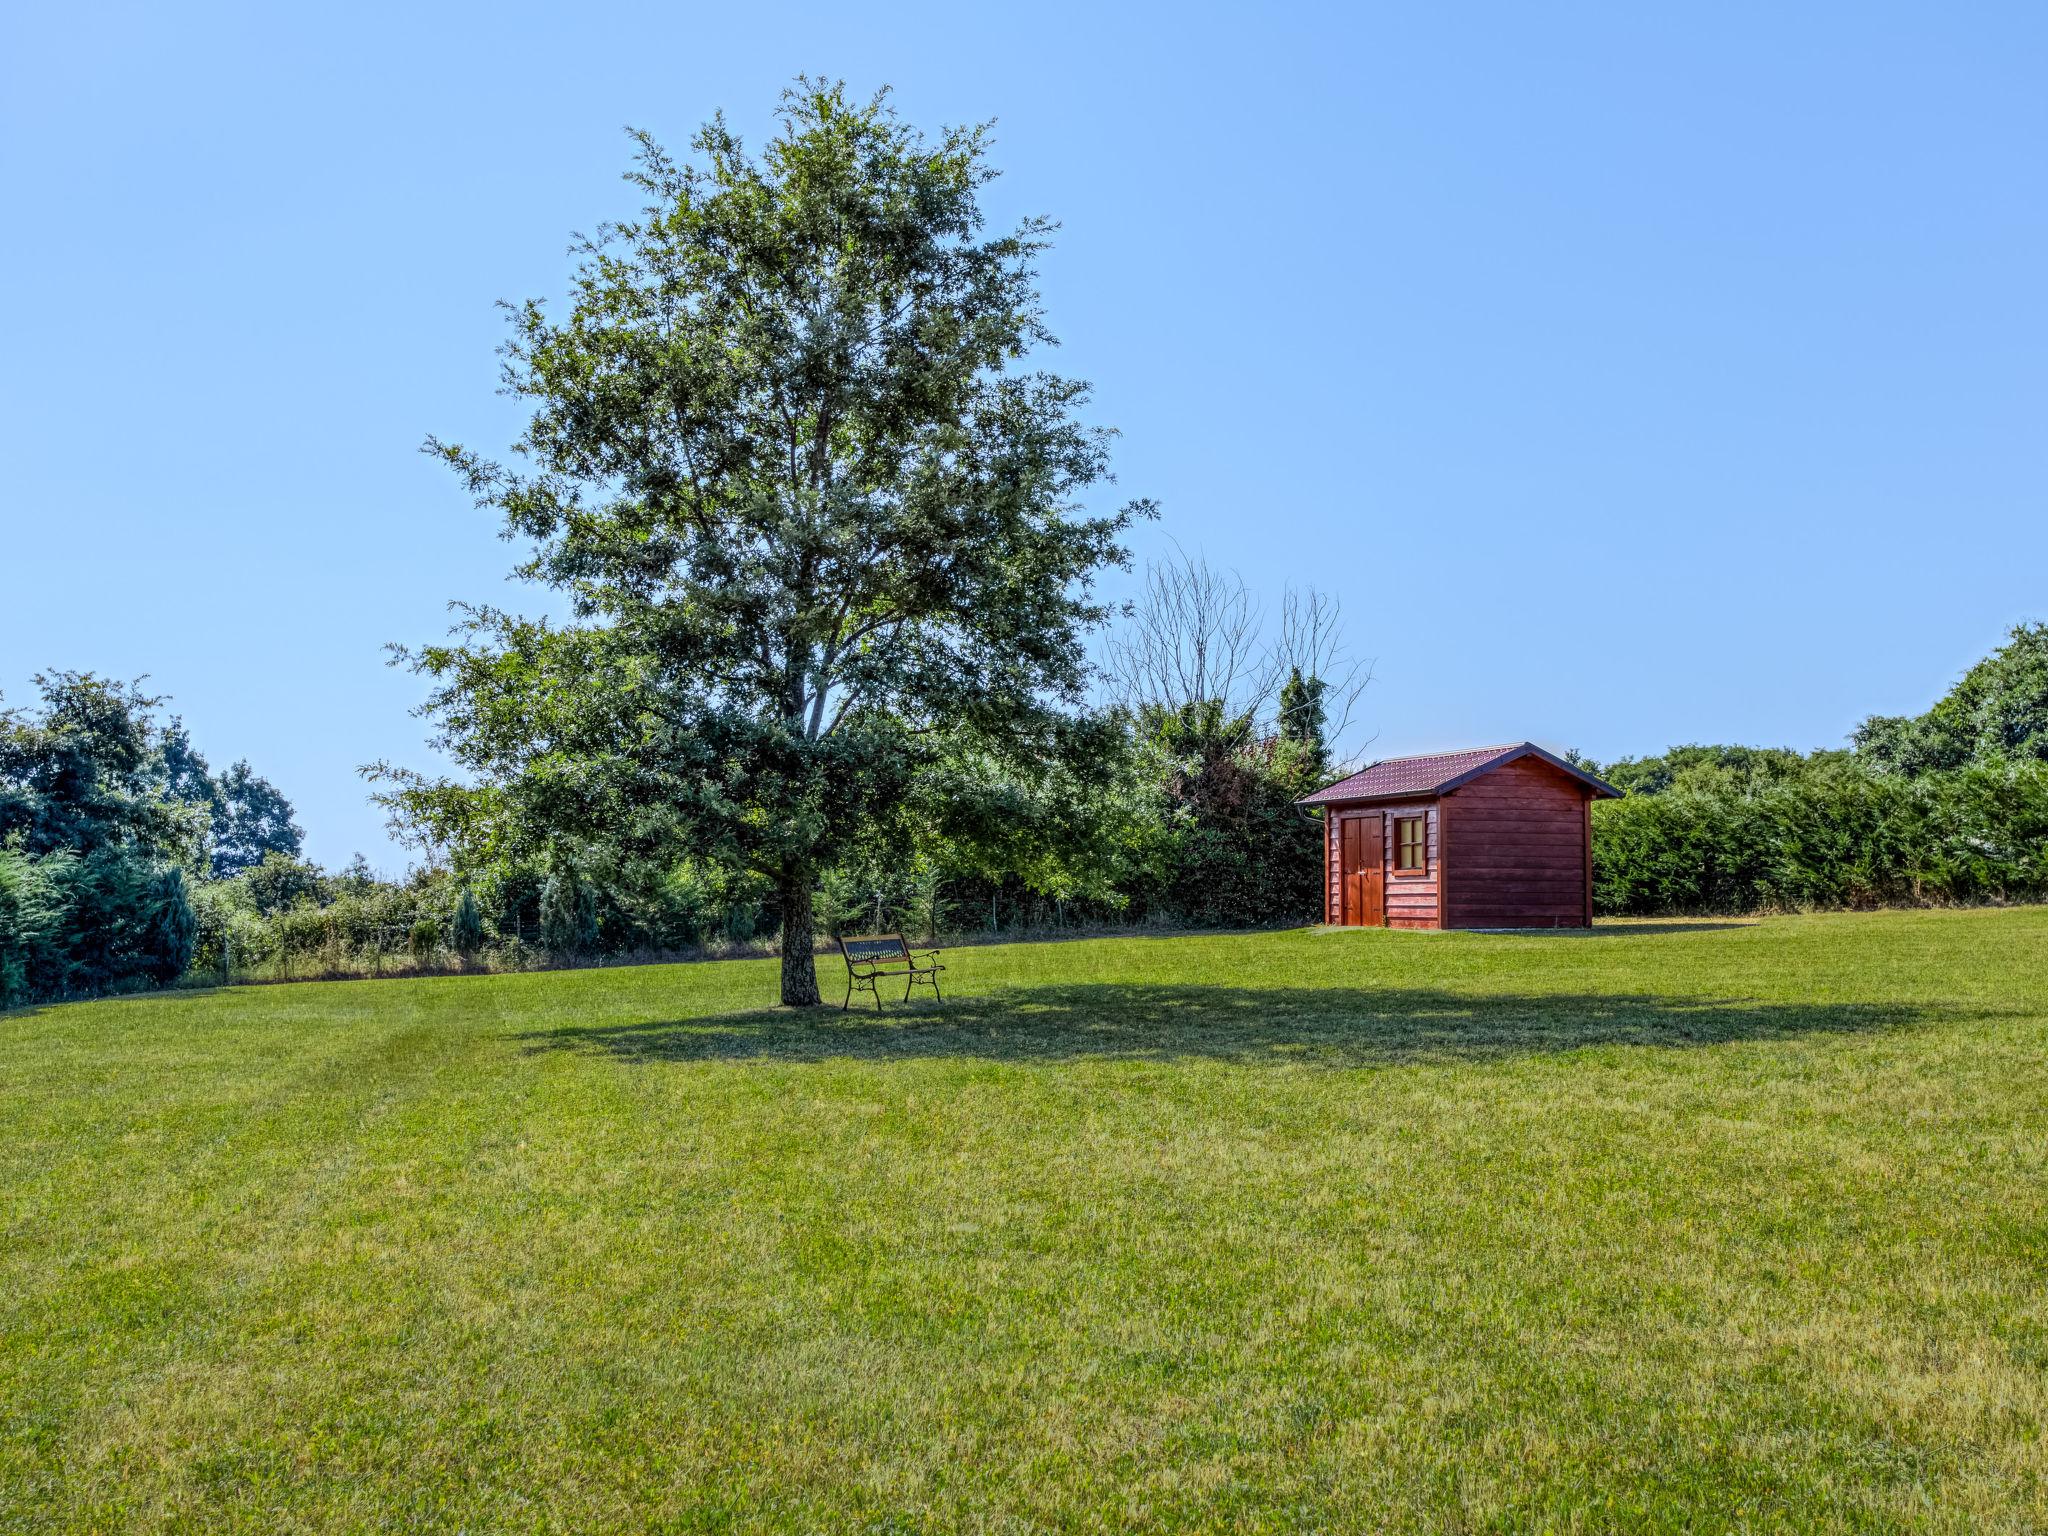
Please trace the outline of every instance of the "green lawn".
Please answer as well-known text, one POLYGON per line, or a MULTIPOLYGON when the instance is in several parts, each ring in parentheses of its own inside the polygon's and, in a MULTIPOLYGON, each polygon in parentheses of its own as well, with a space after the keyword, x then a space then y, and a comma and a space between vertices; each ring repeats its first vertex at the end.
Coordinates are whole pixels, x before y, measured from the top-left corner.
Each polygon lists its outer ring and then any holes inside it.
POLYGON ((946 1003, 875 1017, 774 1015, 770 962, 193 992, 0 1015, 0 1530, 644 1530, 2042 1530, 2048 1521, 2048 909, 1615 926, 1588 937, 1305 932, 957 950, 946 1003))

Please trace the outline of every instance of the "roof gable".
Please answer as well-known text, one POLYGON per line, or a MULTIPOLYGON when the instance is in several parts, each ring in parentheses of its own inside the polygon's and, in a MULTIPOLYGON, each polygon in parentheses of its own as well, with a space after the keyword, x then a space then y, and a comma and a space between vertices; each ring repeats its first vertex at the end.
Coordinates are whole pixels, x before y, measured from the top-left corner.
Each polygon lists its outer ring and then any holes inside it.
POLYGON ((1621 793, 1602 781, 1532 743, 1515 744, 1382 760, 1301 799, 1296 804, 1317 805, 1348 801, 1442 795, 1504 764, 1532 755, 1591 789, 1596 798, 1619 798, 1621 793))

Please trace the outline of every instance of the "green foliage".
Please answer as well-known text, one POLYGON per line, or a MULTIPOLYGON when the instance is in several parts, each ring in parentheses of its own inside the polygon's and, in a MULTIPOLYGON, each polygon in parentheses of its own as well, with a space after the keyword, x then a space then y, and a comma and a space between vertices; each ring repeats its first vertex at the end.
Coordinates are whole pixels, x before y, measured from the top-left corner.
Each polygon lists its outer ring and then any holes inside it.
POLYGON ((884 888, 869 866, 842 861, 823 872, 815 904, 816 917, 823 931, 835 937, 851 933, 880 931, 888 925, 884 910, 884 888))
POLYGON ((1750 780, 1697 777, 1660 792, 1594 803, 1593 836, 1596 908, 1607 914, 1738 912, 1929 902, 2041 899, 2048 894, 2048 763, 1983 763, 1913 778, 1874 772, 1842 754, 1829 754, 1803 771, 1750 780))
POLYGON ((1729 912, 1942 901, 2035 900, 2048 896, 2048 625, 2016 626, 2005 645, 1971 669, 1950 693, 1919 717, 1872 717, 1856 732, 1854 752, 1797 752, 1732 746, 1686 746, 1653 758, 1624 760, 1600 772, 1631 798, 1593 806, 1596 906, 1608 913, 1729 912))
POLYGON ((623 942, 660 948, 686 948, 720 940, 744 943, 762 930, 766 882, 760 876, 699 860, 686 858, 660 872, 645 900, 637 905, 631 914, 621 913, 618 925, 623 942))
MULTIPOLYGON (((1313 917, 1319 861, 1318 826, 1292 808, 1291 799, 1317 782, 1313 742, 1259 737, 1243 723, 1205 743, 1184 728, 1142 729, 1128 715, 1112 712, 1064 720, 1034 758, 1004 754, 982 737, 953 732, 925 744, 928 760, 901 802, 876 808, 841 857, 820 871, 812 917, 821 934, 886 929, 931 936, 954 924, 998 928, 1157 921, 1229 926, 1290 922, 1313 917)), ((732 864, 687 856, 672 863, 630 858, 602 845, 580 850, 573 877, 564 862, 549 862, 547 876, 499 863, 474 863, 466 873, 484 907, 501 911, 500 934, 530 933, 548 953, 664 951, 749 939, 761 928, 767 877, 732 864), (580 929, 572 915, 572 890, 589 904, 580 929)))
POLYGON ((16 846, 0 843, 0 1009, 16 1007, 40 995, 55 995, 62 988, 55 979, 61 972, 60 941, 66 912, 55 862, 76 858, 68 853, 51 855, 43 861, 31 857, 16 846))
POLYGON ((293 808, 272 783, 256 775, 246 761, 239 761, 217 777, 211 774, 206 760, 193 746, 181 719, 174 716, 164 729, 155 752, 155 768, 165 795, 172 800, 205 811, 207 819, 207 861, 214 878, 230 878, 257 864, 272 852, 296 859, 302 850, 303 832, 293 821, 293 808))
POLYGON ((240 882, 256 912, 267 918, 305 903, 320 904, 330 896, 328 883, 318 867, 280 852, 272 852, 254 867, 242 872, 240 882))
POLYGON ((540 936, 543 947, 554 954, 567 955, 586 953, 595 947, 598 934, 596 903, 592 890, 565 861, 557 860, 542 886, 539 903, 540 936))
POLYGON ((60 671, 35 677, 43 701, 38 712, 0 711, 0 839, 12 838, 32 858, 64 850, 86 856, 104 848, 119 848, 144 858, 184 863, 196 860, 206 827, 205 811, 165 794, 152 713, 162 701, 134 687, 82 673, 60 671))
POLYGON ((299 858, 303 844, 303 831, 294 823, 292 806, 271 782, 255 775, 246 761, 237 761, 214 782, 211 866, 215 877, 231 877, 272 857, 299 858))
POLYGON ((559 871, 550 873, 542 887, 539 907, 541 942, 546 949, 559 953, 568 953, 576 947, 579 934, 574 880, 559 871))
POLYGON ((6 848, 5 892, 0 892, 0 1001, 71 996, 177 979, 203 947, 214 954, 229 943, 222 903, 196 901, 186 877, 222 867, 221 851, 244 839, 298 842, 287 803, 242 763, 216 782, 177 718, 159 728, 154 715, 162 701, 135 687, 80 673, 56 672, 38 676, 39 709, 0 713, 0 845, 6 848))
POLYGON ((1879 770, 1911 776, 1997 760, 2048 761, 2048 624, 2016 625, 2006 644, 1968 670, 1952 691, 1919 717, 1869 717, 1855 734, 1857 755, 1879 770))
POLYGON ((455 445, 429 444, 535 553, 519 573, 569 593, 576 621, 566 628, 470 609, 458 641, 410 656, 436 682, 430 707, 467 783, 378 768, 396 812, 468 868, 487 856, 530 864, 559 836, 618 866, 698 859, 770 879, 784 933, 785 1001, 817 1001, 808 965, 815 880, 908 799, 941 734, 968 733, 1010 757, 1042 754, 1087 681, 1080 634, 1103 617, 1088 579, 1124 557, 1116 539, 1145 503, 1106 518, 1081 515, 1080 494, 1107 474, 1107 434, 1080 424, 1085 385, 1017 365, 1049 340, 1032 271, 1051 226, 1041 219, 986 237, 977 192, 990 179, 985 128, 953 129, 927 141, 878 98, 856 103, 838 86, 804 80, 784 96, 780 130, 757 159, 716 119, 693 140, 701 163, 683 167, 644 134, 632 181, 648 201, 640 217, 606 225, 587 243, 563 319, 530 302, 515 311, 506 386, 533 406, 517 472, 455 445))
POLYGON ((951 909, 943 894, 944 884, 940 870, 930 862, 921 860, 912 869, 905 888, 905 932, 933 942, 948 923, 951 909))
POLYGON ((175 980, 184 973, 193 956, 197 934, 197 920, 189 901, 183 871, 174 865, 163 869, 156 877, 143 921, 140 952, 146 974, 160 986, 175 980))
POLYGON ((466 883, 461 889, 450 927, 450 940, 452 948, 465 959, 472 957, 483 947, 485 937, 481 917, 472 891, 466 883))
POLYGON ((165 796, 177 802, 212 807, 216 794, 216 787, 206 760, 194 747, 181 718, 174 715, 164 727, 155 750, 156 768, 165 796))
POLYGON ((1278 696, 1278 729, 1281 739, 1296 748, 1303 773, 1310 779, 1320 780, 1328 773, 1329 749, 1326 741, 1327 711, 1325 700, 1327 685, 1321 677, 1304 676, 1299 666, 1293 666, 1278 696))
POLYGON ((957 906, 978 907, 1005 889, 1067 909, 1071 904, 1107 916, 1126 913, 1159 883, 1172 842, 1168 805, 1160 787, 1168 765, 1165 756, 1136 734, 1127 716, 1111 713, 1068 720, 1053 734, 1046 754, 1026 759, 998 752, 973 737, 954 737, 940 744, 934 763, 896 823, 873 828, 862 848, 869 887, 882 887, 892 904, 923 906, 928 898, 913 891, 918 881, 954 894, 957 906))
POLYGON ((1790 749, 1721 745, 1685 745, 1651 757, 1623 759, 1603 767, 1586 759, 1578 765, 1629 795, 1660 794, 1679 786, 1713 789, 1757 790, 1788 779, 1805 777, 1815 766, 1846 755, 1818 753, 1808 757, 1790 749))
POLYGON ((1324 767, 1320 736, 1256 737, 1249 715, 1231 715, 1220 701, 1210 700, 1169 712, 1151 712, 1143 724, 1170 765, 1164 787, 1178 837, 1161 903, 1177 921, 1205 928, 1315 921, 1320 909, 1321 823, 1300 810, 1293 801, 1316 786, 1324 767))
POLYGON ((273 960, 279 952, 278 936, 273 925, 258 911, 242 881, 207 881, 196 884, 189 893, 195 924, 192 968, 209 976, 242 973, 273 960))
POLYGON ((161 864, 120 846, 102 845, 83 855, 65 850, 30 857, 17 841, 0 846, 0 1006, 83 996, 175 980, 190 961, 196 936, 196 921, 179 867, 161 864))
MULTIPOLYGON (((220 975, 231 963, 234 975, 284 976, 374 974, 395 960, 410 958, 421 965, 434 963, 445 937, 454 940, 451 910, 460 916, 462 892, 446 870, 422 869, 399 881, 378 879, 359 859, 336 874, 277 855, 234 879, 203 882, 192 891, 197 930, 192 966, 206 975, 220 975), (426 946, 415 956, 415 939, 426 946)), ((479 950, 491 939, 480 922, 479 950)))
POLYGON ((0 963, 0 998, 7 1003, 81 995, 176 979, 191 956, 194 923, 179 865, 197 859, 206 824, 204 813, 166 793, 159 737, 151 715, 161 701, 135 688, 82 673, 60 672, 37 676, 40 709, 0 713, 0 963))

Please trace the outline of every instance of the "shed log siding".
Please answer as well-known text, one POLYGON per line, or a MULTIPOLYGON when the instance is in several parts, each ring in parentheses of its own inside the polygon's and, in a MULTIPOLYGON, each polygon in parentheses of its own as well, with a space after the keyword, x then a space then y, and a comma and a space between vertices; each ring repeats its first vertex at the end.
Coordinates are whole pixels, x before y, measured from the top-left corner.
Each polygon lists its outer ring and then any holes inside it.
POLYGON ((1345 819, 1369 815, 1381 819, 1382 876, 1385 910, 1385 926, 1399 928, 1437 928, 1440 924, 1438 893, 1439 861, 1439 817, 1434 801, 1407 800, 1374 805, 1332 807, 1326 814, 1325 861, 1325 921, 1335 926, 1344 922, 1342 881, 1341 824, 1345 819), (1405 816, 1421 816, 1425 819, 1426 865, 1422 872, 1400 872, 1395 869, 1396 849, 1394 821, 1405 816))
POLYGON ((1587 794, 1580 784, 1536 757, 1525 757, 1500 766, 1451 791, 1445 799, 1458 830, 1457 862, 1446 927, 1533 927, 1580 926, 1588 924, 1587 794))

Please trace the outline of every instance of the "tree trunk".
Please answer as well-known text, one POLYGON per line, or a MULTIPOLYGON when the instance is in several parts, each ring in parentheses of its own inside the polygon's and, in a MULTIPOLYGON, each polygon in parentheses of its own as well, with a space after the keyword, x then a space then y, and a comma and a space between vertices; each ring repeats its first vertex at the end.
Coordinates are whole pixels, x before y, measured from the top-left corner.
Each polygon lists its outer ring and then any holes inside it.
POLYGON ((780 1003, 785 1006, 800 1007, 817 1006, 821 1002, 813 950, 814 942, 813 896, 808 870, 800 867, 784 871, 779 892, 782 917, 780 1003))

